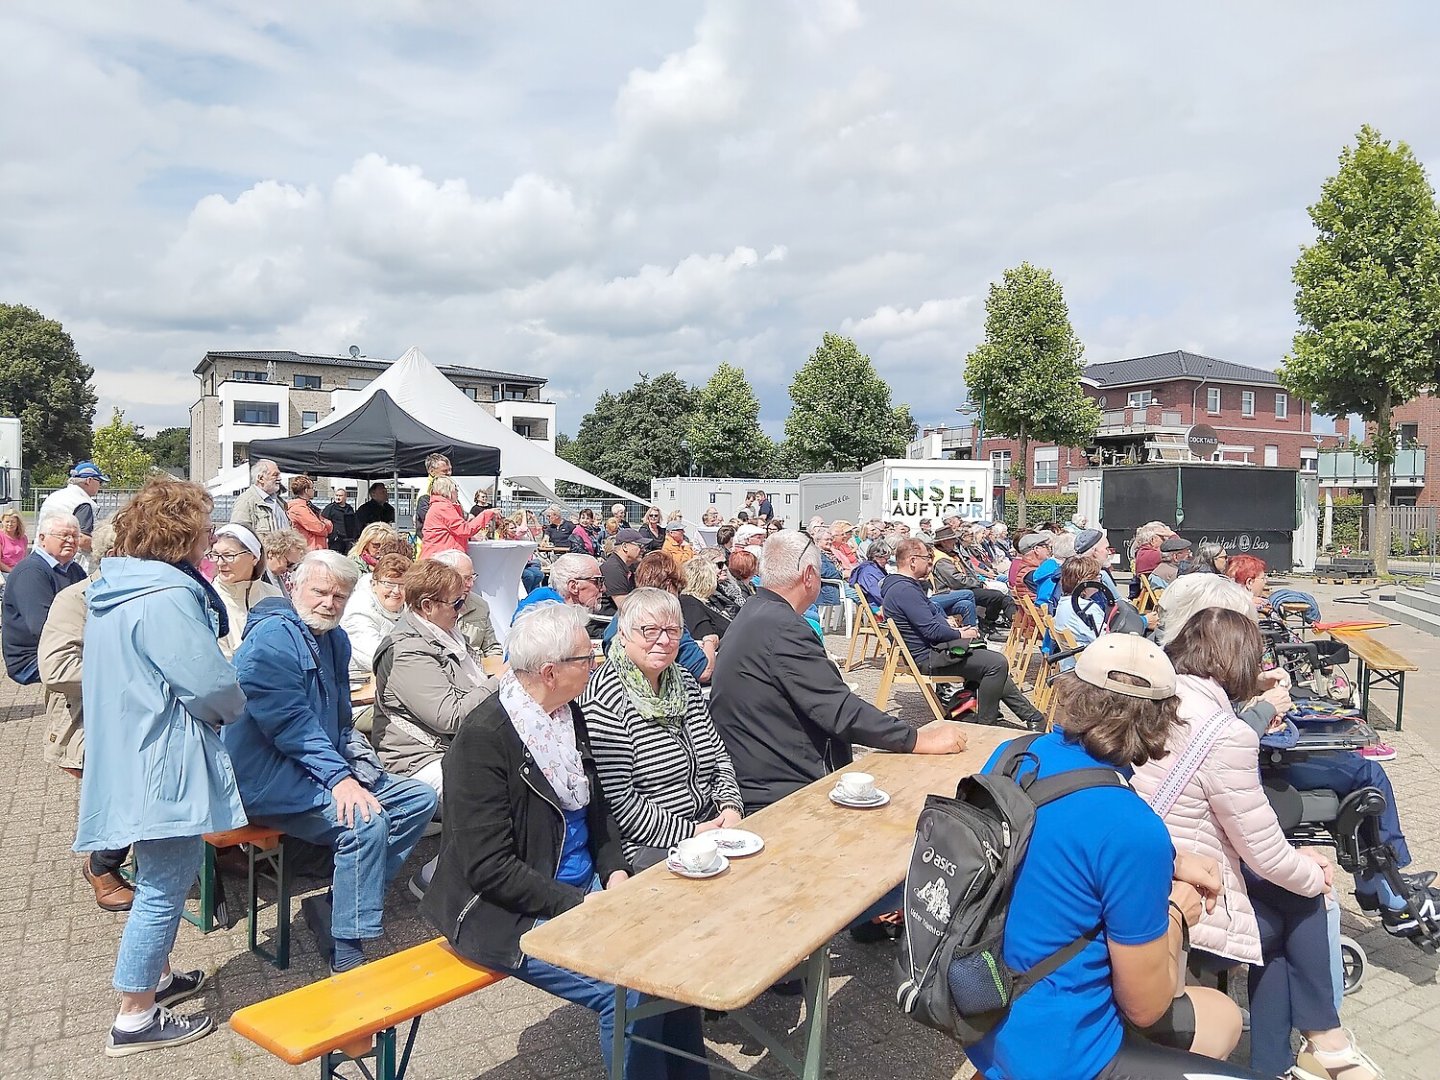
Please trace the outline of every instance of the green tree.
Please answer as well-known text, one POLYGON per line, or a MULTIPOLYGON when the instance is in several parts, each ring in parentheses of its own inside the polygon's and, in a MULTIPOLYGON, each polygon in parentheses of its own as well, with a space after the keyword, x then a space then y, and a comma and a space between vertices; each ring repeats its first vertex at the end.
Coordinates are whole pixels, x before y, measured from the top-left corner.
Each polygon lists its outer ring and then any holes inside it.
POLYGON ((94 431, 92 460, 109 477, 111 485, 121 488, 138 488, 155 468, 155 460, 144 444, 144 438, 137 426, 125 420, 123 411, 115 407, 110 422, 94 431))
POLYGON ((859 351, 853 339, 826 332, 820 345, 796 374, 789 390, 793 405, 785 424, 786 445, 779 460, 799 471, 851 471, 886 457, 904 457, 907 444, 917 430, 908 405, 892 406, 889 385, 878 375, 870 358, 859 351))
POLYGON ((698 393, 688 429, 688 447, 697 467, 707 475, 717 477, 762 477, 773 454, 773 445, 759 425, 759 402, 742 369, 723 362, 708 382, 698 393))
POLYGON ((1001 282, 991 284, 986 303, 985 340, 966 358, 965 383, 983 408, 985 434, 1016 438, 1019 451, 1014 473, 1018 479, 1017 514, 1019 525, 1026 525, 1027 466, 1031 441, 1083 447, 1093 439, 1101 417, 1098 406, 1084 394, 1081 384, 1083 348, 1072 327, 1060 285, 1048 269, 1025 263, 1005 271, 1001 282))
POLYGON ((653 379, 643 373, 637 383, 618 394, 603 392, 593 409, 584 417, 574 438, 558 451, 567 460, 620 487, 636 493, 647 493, 655 477, 684 475, 692 468, 684 442, 698 393, 671 371, 653 379))
POLYGON ((1391 470, 1397 450, 1391 410, 1436 383, 1440 375, 1440 214, 1423 168, 1406 143, 1391 144, 1367 124, 1359 132, 1356 146, 1342 149, 1337 173, 1323 183, 1319 200, 1308 209, 1318 239, 1302 249, 1293 271, 1300 328, 1279 373, 1286 387, 1328 414, 1358 413, 1373 431, 1366 452, 1377 464, 1376 527, 1371 547, 1379 572, 1387 570, 1390 539, 1391 470))
POLYGON ((141 436, 141 444, 152 456, 156 467, 167 470, 179 470, 180 475, 188 478, 189 472, 190 432, 188 427, 164 428, 152 437, 141 436))
POLYGON ((90 456, 91 434, 97 399, 91 383, 93 369, 81 361, 72 339, 58 322, 47 318, 34 309, 20 305, 0 304, 0 415, 17 417, 22 421, 23 451, 28 467, 37 473, 67 468, 76 461, 90 456))

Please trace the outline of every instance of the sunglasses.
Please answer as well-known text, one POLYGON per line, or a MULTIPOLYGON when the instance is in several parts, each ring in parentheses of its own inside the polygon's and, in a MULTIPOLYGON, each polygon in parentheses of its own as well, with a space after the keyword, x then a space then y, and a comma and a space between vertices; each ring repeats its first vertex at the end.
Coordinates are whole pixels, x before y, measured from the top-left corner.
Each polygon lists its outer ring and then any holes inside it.
POLYGON ((444 606, 448 606, 457 612, 461 610, 467 598, 463 595, 452 602, 445 602, 440 600, 436 597, 426 597, 422 600, 422 604, 426 602, 432 602, 444 606))

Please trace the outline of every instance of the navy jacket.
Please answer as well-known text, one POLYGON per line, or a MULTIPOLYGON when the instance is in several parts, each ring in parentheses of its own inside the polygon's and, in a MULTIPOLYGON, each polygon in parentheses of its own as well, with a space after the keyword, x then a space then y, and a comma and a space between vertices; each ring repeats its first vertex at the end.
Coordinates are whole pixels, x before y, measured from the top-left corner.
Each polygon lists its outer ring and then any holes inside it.
POLYGON ((882 588, 885 615, 894 622, 916 662, 922 665, 935 650, 950 644, 964 644, 960 639, 960 633, 930 600, 924 585, 916 579, 900 574, 886 575, 882 588))
POLYGON ((16 683, 31 684, 39 681, 37 658, 38 643, 55 596, 63 589, 86 578, 85 570, 74 560, 64 569, 52 568, 42 555, 33 550, 17 563, 5 581, 3 602, 0 606, 0 646, 8 674, 16 683))

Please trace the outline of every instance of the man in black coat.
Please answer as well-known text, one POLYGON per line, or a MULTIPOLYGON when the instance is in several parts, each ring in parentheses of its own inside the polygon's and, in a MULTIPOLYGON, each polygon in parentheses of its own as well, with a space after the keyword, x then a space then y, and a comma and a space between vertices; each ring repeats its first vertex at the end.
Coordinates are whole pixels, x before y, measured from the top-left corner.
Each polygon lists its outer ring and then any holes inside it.
POLYGON ((741 608, 719 652, 712 682, 711 714, 736 769, 747 813, 767 806, 853 761, 852 744, 899 752, 932 754, 960 752, 966 746, 962 729, 950 723, 933 722, 918 730, 878 709, 851 691, 802 613, 817 600, 821 585, 820 550, 801 532, 785 530, 774 534, 764 545, 761 558, 762 587, 741 608))
POLYGON ((393 525, 395 521, 395 509, 389 502, 389 490, 383 482, 376 482, 371 485, 368 491, 368 499, 355 510, 356 535, 371 523, 379 522, 393 525))
POLYGON ((358 538, 359 528, 356 509, 348 503, 348 490, 340 486, 334 486, 332 490, 332 500, 321 512, 324 517, 332 522, 333 528, 328 540, 330 549, 343 554, 348 554, 358 538))
POLYGON ((37 654, 39 640, 55 597, 62 589, 86 579, 85 571, 75 560, 81 532, 78 520, 71 514, 48 513, 39 519, 34 549, 18 562, 7 577, 0 612, 0 646, 8 674, 16 683, 29 684, 39 681, 37 654))

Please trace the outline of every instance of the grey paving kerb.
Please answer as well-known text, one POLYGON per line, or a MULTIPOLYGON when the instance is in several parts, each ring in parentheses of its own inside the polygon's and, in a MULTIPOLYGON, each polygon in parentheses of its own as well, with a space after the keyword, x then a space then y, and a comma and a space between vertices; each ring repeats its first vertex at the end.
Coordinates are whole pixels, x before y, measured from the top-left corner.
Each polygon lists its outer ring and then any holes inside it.
MULTIPOLYGON (((291 1078, 316 1075, 317 1066, 289 1067, 222 1026, 233 1010, 323 977, 327 973, 296 906, 292 922, 293 965, 282 973, 245 950, 245 924, 206 936, 182 923, 174 956, 178 965, 206 968, 213 980, 198 1004, 222 1023, 221 1031, 193 1046, 120 1060, 105 1059, 100 1051, 116 1005, 109 980, 123 916, 100 911, 71 851, 78 782, 41 761, 42 708, 39 690, 5 680, 0 686, 0 965, 0 1076, 52 1077, 291 1078)), ((433 1013, 424 1020, 409 1075, 420 1078, 602 1078, 594 1016, 511 979, 433 1013)), ((857 946, 844 936, 832 945, 829 1076, 958 1080, 971 1074, 958 1047, 896 1014, 891 946, 857 946)), ((1360 915, 1345 892, 1345 931, 1360 941, 1372 960, 1366 984, 1344 1004, 1343 1019, 1394 1080, 1428 1080, 1440 1074, 1440 987, 1436 983, 1437 959, 1389 937, 1360 915)), ((1440 698, 1440 676, 1422 675, 1411 684, 1405 732, 1392 738, 1401 755, 1389 767, 1417 866, 1440 868, 1440 806, 1434 796, 1440 763, 1433 703, 1440 698)), ((711 1053, 759 1078, 787 1075, 736 1024, 722 1019, 706 1023, 711 1053)), ((403 948, 435 936, 402 885, 388 896, 386 951, 403 948)), ((797 1000, 766 995, 759 1006, 770 1029, 794 1028, 801 1020, 797 1000)), ((896 693, 896 707, 912 723, 923 719, 918 695, 901 686, 896 693)), ((1390 631, 1387 640, 1403 652, 1417 632, 1390 631)), ((851 675, 872 696, 876 674, 859 670, 851 675)), ((424 840, 415 860, 432 856, 437 840, 424 840)))

